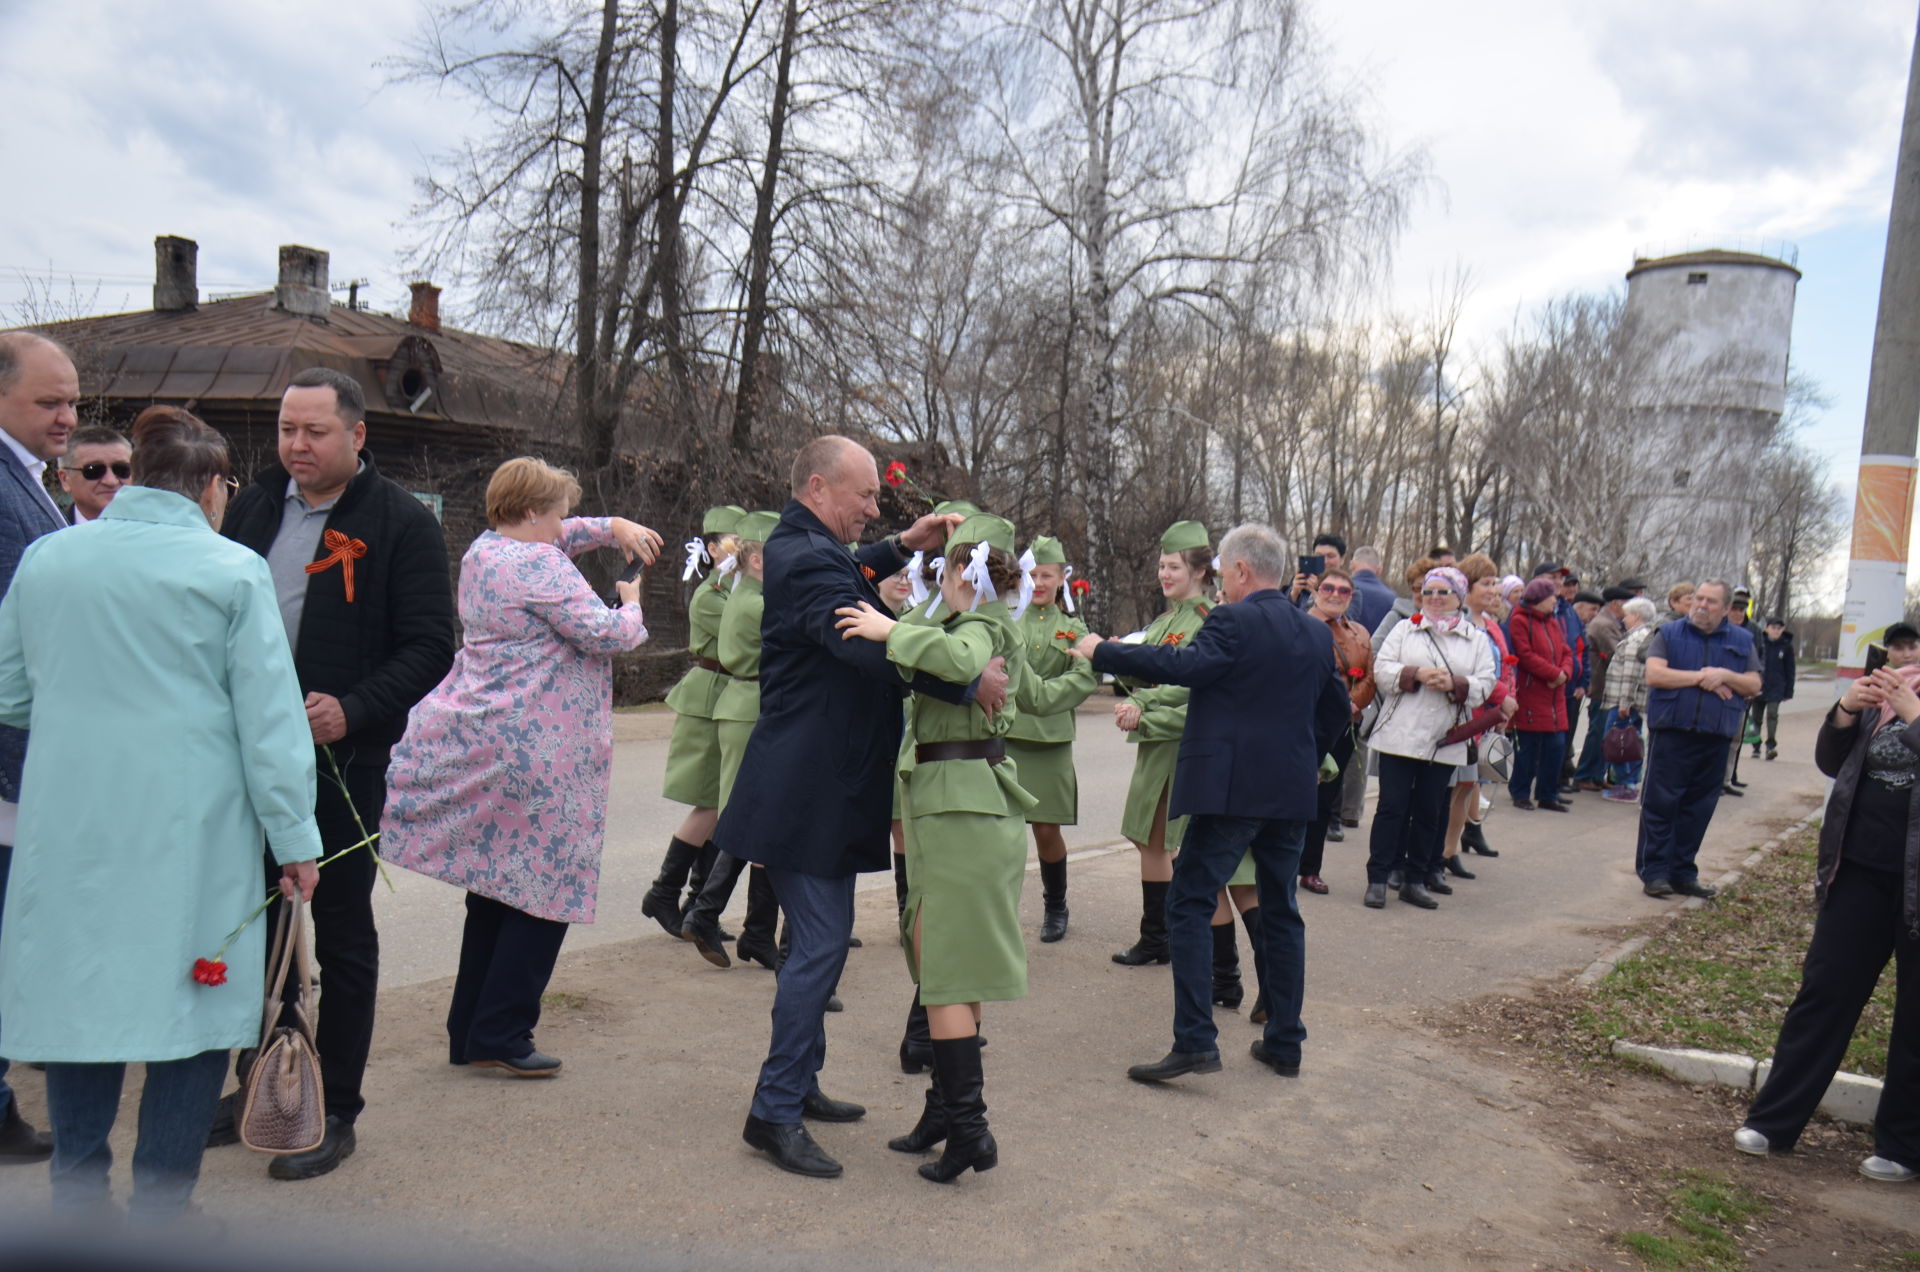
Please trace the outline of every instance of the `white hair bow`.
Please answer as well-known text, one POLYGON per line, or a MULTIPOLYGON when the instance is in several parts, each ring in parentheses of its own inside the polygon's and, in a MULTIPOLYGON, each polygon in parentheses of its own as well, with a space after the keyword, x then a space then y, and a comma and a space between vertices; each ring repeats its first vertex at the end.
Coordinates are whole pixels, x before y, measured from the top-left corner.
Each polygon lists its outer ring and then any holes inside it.
POLYGON ((933 566, 935 578, 935 585, 931 592, 932 598, 928 604, 925 612, 927 617, 932 618, 935 609, 941 602, 940 586, 943 582, 946 565, 946 559, 944 555, 933 558, 933 566))
POLYGON ((1212 571, 1217 575, 1221 572, 1221 560, 1220 556, 1216 554, 1212 559, 1211 566, 1212 571))
POLYGON ((909 607, 917 607, 927 600, 928 590, 923 574, 925 559, 925 551, 915 551, 905 568, 909 586, 909 607))
POLYGON ((1017 621, 1021 618, 1031 603, 1034 591, 1033 571, 1037 565, 1030 547, 1019 559, 1021 574, 1017 601, 1010 611, 1011 618, 1017 621))
POLYGON ((736 586, 738 581, 737 572, 739 564, 737 553, 731 553, 719 561, 715 568, 715 572, 724 579, 728 579, 728 587, 736 586))
POLYGON ((689 581, 697 574, 702 566, 710 564, 711 560, 703 539, 695 538, 682 545, 687 554, 681 582, 689 581))
POLYGON ((1075 605, 1070 584, 1074 571, 1072 565, 1064 566, 1063 576, 1060 591, 1061 600, 1067 613, 1072 615, 1075 611, 1075 605))
POLYGON ((977 610, 981 604, 998 600, 998 594, 991 581, 988 563, 992 547, 985 539, 976 543, 970 555, 969 560, 962 573, 962 578, 974 587, 975 593, 969 610, 977 610))

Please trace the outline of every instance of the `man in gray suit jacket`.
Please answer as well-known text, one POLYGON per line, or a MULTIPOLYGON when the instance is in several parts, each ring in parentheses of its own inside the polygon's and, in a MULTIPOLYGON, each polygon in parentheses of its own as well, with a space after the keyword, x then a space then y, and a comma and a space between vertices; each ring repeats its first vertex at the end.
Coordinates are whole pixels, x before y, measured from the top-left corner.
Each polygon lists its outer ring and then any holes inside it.
MULTIPOLYGON (((64 454, 77 421, 78 377, 70 354, 58 344, 29 332, 0 333, 0 597, 5 595, 24 549, 34 540, 67 524, 43 483, 46 466, 64 454)), ((0 911, 3 915, 27 736, 22 730, 0 725, 0 911)), ((0 1164, 44 1161, 52 1152, 51 1139, 23 1120, 6 1077, 9 1063, 0 1057, 0 1164)), ((4 1050, 4 1025, 0 1021, 0 1055, 4 1050)))

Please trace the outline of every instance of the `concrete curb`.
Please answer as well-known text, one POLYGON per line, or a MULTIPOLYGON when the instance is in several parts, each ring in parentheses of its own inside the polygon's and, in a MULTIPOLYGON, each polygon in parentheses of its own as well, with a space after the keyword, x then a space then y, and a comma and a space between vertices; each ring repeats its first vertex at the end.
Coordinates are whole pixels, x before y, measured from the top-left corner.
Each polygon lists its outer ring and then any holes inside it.
MULTIPOLYGON (((1755 1092, 1766 1083, 1773 1061, 1758 1061, 1735 1053, 1720 1053, 1688 1048, 1667 1048, 1616 1040, 1610 1049, 1612 1055, 1653 1067, 1688 1083, 1722 1085, 1755 1092)), ((1838 1121, 1871 1126, 1883 1085, 1881 1080, 1845 1072, 1835 1075, 1817 1110, 1838 1121)))
MULTIPOLYGON (((1824 813, 1824 804, 1752 851, 1737 867, 1727 871, 1712 882, 1716 890, 1725 888, 1736 882, 1779 846, 1784 839, 1801 833, 1824 813)), ((1623 942, 1591 963, 1575 977, 1574 984, 1579 987, 1590 987, 1610 974, 1618 964, 1639 951, 1651 940, 1652 933, 1642 933, 1623 942)), ((1661 914, 1653 917, 1652 922, 1666 922, 1685 912, 1702 908, 1708 903, 1702 898, 1689 898, 1661 914)))

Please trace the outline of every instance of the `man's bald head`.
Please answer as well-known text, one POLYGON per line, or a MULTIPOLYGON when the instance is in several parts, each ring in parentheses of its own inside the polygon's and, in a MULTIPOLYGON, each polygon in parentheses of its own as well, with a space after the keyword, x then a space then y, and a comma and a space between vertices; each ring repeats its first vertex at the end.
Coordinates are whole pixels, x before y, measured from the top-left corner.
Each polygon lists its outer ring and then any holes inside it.
POLYGON ((66 361, 70 367, 73 362, 73 354, 68 348, 57 341, 32 331, 0 332, 0 394, 8 391, 20 374, 23 361, 32 353, 51 353, 66 361))
POLYGON ((877 500, 879 481, 876 462, 870 452, 850 439, 833 434, 809 440, 795 457, 791 475, 792 497, 811 510, 842 543, 856 542, 868 522, 878 517, 877 500))
POLYGON ((51 462, 66 452, 70 435, 77 425, 78 378, 70 352, 57 342, 32 332, 0 332, 0 428, 38 459, 51 462))

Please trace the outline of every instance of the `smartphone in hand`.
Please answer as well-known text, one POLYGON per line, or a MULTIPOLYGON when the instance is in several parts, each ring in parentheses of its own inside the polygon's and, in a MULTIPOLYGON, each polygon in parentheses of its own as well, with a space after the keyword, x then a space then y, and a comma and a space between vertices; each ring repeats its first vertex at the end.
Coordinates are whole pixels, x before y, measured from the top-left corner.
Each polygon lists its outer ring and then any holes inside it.
POLYGON ((1302 556, 1298 558, 1298 573, 1317 576, 1325 573, 1326 567, 1326 558, 1316 553, 1308 556, 1302 556))
MULTIPOLYGON (((644 560, 636 557, 625 569, 619 577, 619 582, 641 583, 646 568, 644 560)), ((616 589, 610 589, 605 601, 609 606, 616 607, 623 603, 616 589)))

